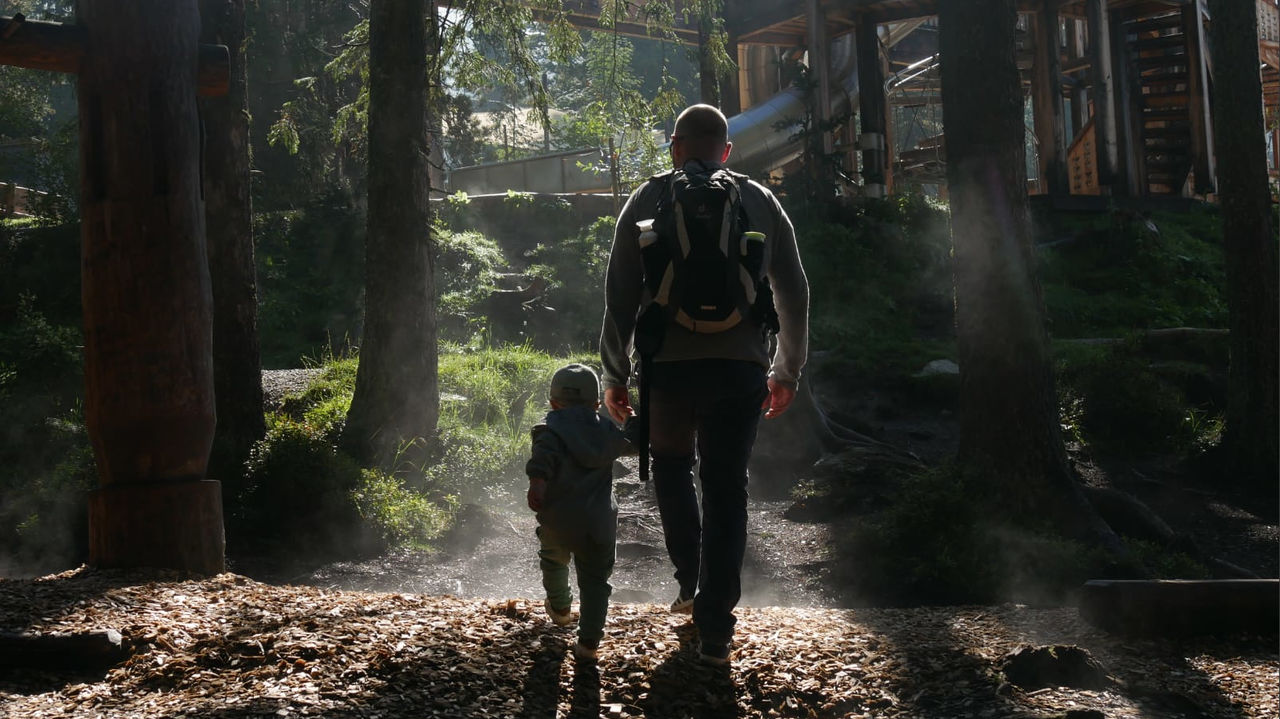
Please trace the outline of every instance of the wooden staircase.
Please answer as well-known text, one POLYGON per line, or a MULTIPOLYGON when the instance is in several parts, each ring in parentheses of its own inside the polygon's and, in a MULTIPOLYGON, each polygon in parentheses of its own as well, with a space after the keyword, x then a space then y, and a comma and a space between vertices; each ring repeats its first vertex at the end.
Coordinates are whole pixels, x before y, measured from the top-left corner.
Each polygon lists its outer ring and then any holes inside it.
POLYGON ((1140 91, 1135 93, 1135 142, 1141 148, 1142 180, 1146 195, 1180 195, 1191 170, 1192 122, 1191 73, 1198 70, 1193 63, 1182 13, 1172 9, 1162 13, 1126 21, 1121 26, 1140 91))

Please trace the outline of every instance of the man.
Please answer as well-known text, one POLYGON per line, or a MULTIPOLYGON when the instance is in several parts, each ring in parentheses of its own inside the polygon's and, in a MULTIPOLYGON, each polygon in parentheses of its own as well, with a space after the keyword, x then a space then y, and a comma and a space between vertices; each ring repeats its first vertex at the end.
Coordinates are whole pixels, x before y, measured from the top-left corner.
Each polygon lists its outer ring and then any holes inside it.
MULTIPOLYGON (((696 332, 677 322, 666 321, 662 343, 651 364, 649 415, 652 473, 667 547, 680 589, 671 611, 691 612, 700 635, 702 660, 715 665, 727 665, 735 621, 733 611, 741 595, 740 575, 746 544, 747 467, 762 407, 767 419, 781 415, 792 402, 807 350, 808 289, 791 222, 772 193, 760 184, 741 177, 737 183, 749 230, 765 234, 763 270, 773 289, 778 320, 777 348, 771 359, 767 334, 759 322, 746 319, 723 331, 696 332), (698 459, 703 498, 701 520, 691 470, 698 459)), ((638 314, 653 297, 646 287, 637 222, 655 218, 661 196, 670 192, 671 174, 649 179, 631 195, 618 220, 606 280, 606 305, 601 341, 605 405, 618 423, 632 414, 627 389, 638 314)), ((679 115, 669 148, 674 169, 704 174, 723 167, 731 151, 724 114, 710 105, 693 105, 679 115)))

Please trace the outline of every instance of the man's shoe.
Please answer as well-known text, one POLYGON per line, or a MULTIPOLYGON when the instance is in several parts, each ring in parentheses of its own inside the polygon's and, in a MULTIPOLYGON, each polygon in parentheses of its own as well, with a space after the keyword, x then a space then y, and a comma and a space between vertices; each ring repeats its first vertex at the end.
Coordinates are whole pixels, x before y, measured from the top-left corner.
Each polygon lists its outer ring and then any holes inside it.
POLYGON ((676 614, 691 614, 693 610, 694 597, 692 592, 686 594, 682 589, 680 593, 670 606, 669 611, 676 614))
POLYGON ((727 644, 713 644, 703 643, 700 648, 700 660, 705 664, 715 667, 727 667, 730 663, 730 646, 727 644))
POLYGON ((577 660, 587 662, 596 662, 598 655, 598 650, 599 640, 585 640, 579 639, 574 648, 574 655, 577 660))
POLYGON ((553 607, 549 599, 544 600, 544 607, 547 614, 551 621, 558 626, 565 626, 573 622, 574 618, 570 606, 563 609, 557 609, 553 607))

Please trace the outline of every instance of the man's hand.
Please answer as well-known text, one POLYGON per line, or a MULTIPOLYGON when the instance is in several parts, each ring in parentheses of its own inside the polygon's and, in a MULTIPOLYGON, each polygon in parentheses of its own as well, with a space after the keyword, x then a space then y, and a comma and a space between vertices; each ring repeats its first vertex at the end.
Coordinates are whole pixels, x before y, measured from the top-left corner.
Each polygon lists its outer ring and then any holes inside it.
POLYGON ((766 410, 765 419, 772 419, 781 415, 788 409, 796 394, 796 387, 792 384, 778 381, 771 377, 767 381, 769 393, 761 407, 766 410))
POLYGON ((539 477, 529 477, 530 485, 527 494, 527 503, 529 508, 537 513, 542 510, 546 491, 546 479, 539 477))
POLYGON ((630 404, 627 388, 623 386, 607 386, 604 391, 604 400, 606 408, 612 418, 619 424, 624 424, 627 418, 635 414, 630 404))

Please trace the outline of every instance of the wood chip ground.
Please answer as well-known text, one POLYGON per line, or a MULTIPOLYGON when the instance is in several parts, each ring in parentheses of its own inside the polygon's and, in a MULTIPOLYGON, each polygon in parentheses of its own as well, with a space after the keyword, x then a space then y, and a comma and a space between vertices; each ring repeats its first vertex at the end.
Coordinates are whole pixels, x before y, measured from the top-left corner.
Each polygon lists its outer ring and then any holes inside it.
POLYGON ((718 671, 698 662, 692 627, 657 605, 612 605, 598 666, 577 663, 572 656, 573 630, 549 625, 538 602, 527 598, 492 601, 435 596, 328 591, 314 587, 265 585, 231 573, 202 580, 81 569, 35 580, 0 580, 0 631, 46 632, 118 629, 134 647, 132 658, 102 674, 76 676, 21 670, 0 677, 0 717, 557 717, 1061 717, 1065 716, 1146 717, 1277 717, 1280 713, 1276 639, 1253 637, 1188 640, 1127 640, 1093 630, 1069 608, 1040 609, 1016 606, 889 609, 741 608, 732 666, 718 671), (1006 653, 1024 645, 1070 644, 1084 647, 1105 667, 1113 682, 1104 691, 1048 688, 1026 693, 1002 682, 997 667, 1006 653))

